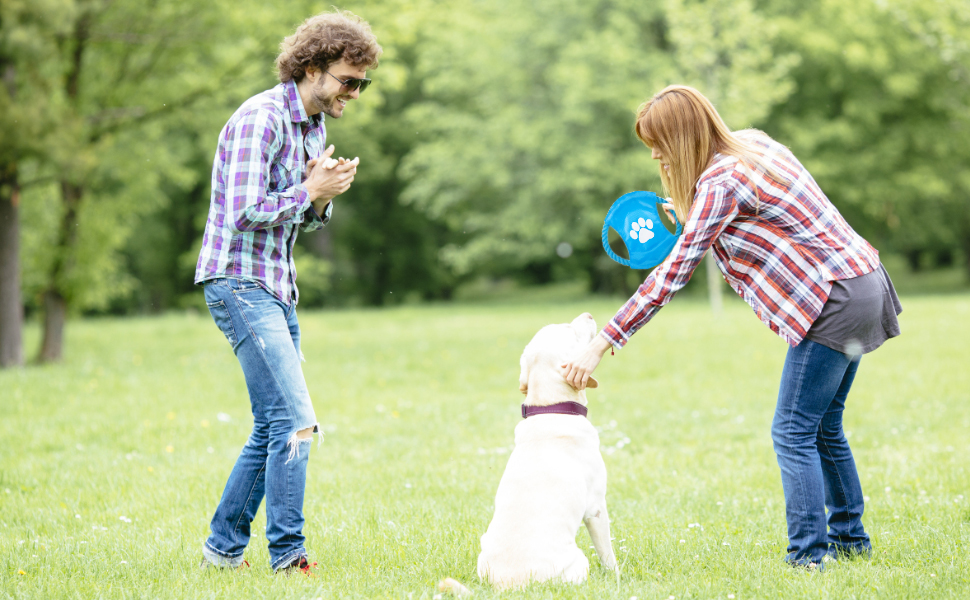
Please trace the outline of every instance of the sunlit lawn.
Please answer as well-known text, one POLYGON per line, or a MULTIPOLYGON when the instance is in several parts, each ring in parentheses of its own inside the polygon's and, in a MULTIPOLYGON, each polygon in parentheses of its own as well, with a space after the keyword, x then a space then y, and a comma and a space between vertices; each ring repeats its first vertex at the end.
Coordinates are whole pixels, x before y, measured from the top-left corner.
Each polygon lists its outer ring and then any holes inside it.
MULTIPOLYGON (((197 568, 209 518, 251 423, 243 377, 228 345, 206 314, 70 322, 65 364, 0 373, 0 597, 359 598, 432 598, 436 582, 447 575, 468 584, 479 598, 494 595, 475 575, 476 556, 519 418, 518 355, 537 328, 590 310, 602 326, 620 302, 599 300, 302 313, 306 376, 326 441, 312 450, 306 504, 308 548, 319 565, 317 579, 273 577, 263 536, 253 539, 245 557, 253 566, 244 572, 202 572, 197 568)), ((789 569, 782 562, 786 544, 783 497, 768 429, 786 345, 763 327, 744 304, 732 300, 717 320, 703 303, 677 298, 617 356, 606 356, 598 372, 601 388, 590 392, 590 418, 600 429, 609 478, 608 499, 623 576, 619 586, 598 567, 584 529, 577 538, 593 564, 587 586, 546 585, 503 595, 512 598, 966 598, 970 588, 970 296, 904 297, 903 335, 864 359, 845 416, 867 497, 865 523, 876 547, 872 559, 843 562, 822 575, 789 569)), ((254 528, 262 533, 265 523, 262 510, 254 528)))

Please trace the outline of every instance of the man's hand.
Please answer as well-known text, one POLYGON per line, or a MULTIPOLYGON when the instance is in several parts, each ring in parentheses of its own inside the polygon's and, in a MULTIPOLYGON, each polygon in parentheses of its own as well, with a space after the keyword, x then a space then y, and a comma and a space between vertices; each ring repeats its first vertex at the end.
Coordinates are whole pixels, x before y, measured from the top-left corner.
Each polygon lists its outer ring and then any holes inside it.
POLYGON ((359 162, 359 158, 348 160, 343 158, 335 159, 331 158, 335 147, 331 145, 326 150, 323 155, 310 161, 307 165, 307 177, 304 184, 308 191, 318 214, 322 214, 325 207, 333 198, 347 191, 354 179, 359 162))
POLYGON ((606 351, 610 347, 610 343, 600 335, 596 335, 589 343, 578 357, 562 365, 564 378, 570 385, 579 390, 585 389, 591 375, 601 360, 606 351))

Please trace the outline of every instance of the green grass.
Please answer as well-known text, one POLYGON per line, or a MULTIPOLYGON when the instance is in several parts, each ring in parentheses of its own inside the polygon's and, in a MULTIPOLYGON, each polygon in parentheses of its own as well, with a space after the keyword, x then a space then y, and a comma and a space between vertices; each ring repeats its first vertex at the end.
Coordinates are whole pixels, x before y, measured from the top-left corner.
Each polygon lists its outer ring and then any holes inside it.
MULTIPOLYGON (((82 320, 69 323, 65 364, 0 372, 0 597, 67 598, 433 598, 438 579, 455 576, 485 598, 497 595, 476 580, 475 569, 479 544, 519 418, 518 355, 538 327, 590 310, 602 326, 620 303, 598 299, 575 302, 411 307, 380 311, 305 312, 301 315, 308 385, 327 440, 311 454, 306 505, 308 548, 319 565, 317 579, 273 577, 263 536, 254 537, 245 557, 254 566, 244 572, 201 572, 197 567, 212 511, 251 423, 243 378, 230 349, 207 315, 82 320)), ((607 355, 597 373, 602 388, 590 391, 590 418, 600 429, 609 476, 608 499, 623 576, 620 586, 597 565, 584 529, 577 539, 591 557, 591 580, 584 586, 543 585, 502 595, 509 598, 806 598, 964 598, 970 588, 970 295, 904 298, 903 335, 864 359, 844 417, 868 498, 865 522, 876 549, 872 559, 842 562, 822 575, 792 569, 782 564, 786 543, 783 496, 768 432, 785 346, 739 302, 730 302, 716 320, 703 303, 677 299, 615 356, 607 355)), ((262 510, 253 529, 264 532, 262 510)))

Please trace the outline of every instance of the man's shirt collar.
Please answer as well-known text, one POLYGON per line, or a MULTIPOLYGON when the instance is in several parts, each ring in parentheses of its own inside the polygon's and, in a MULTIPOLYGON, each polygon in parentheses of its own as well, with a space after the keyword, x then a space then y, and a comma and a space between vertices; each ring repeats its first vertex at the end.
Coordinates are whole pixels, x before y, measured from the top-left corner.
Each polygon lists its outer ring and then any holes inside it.
POLYGON ((311 126, 316 127, 322 121, 322 112, 312 116, 308 116, 305 109, 295 81, 291 80, 284 83, 284 96, 292 123, 301 123, 308 122, 311 126))

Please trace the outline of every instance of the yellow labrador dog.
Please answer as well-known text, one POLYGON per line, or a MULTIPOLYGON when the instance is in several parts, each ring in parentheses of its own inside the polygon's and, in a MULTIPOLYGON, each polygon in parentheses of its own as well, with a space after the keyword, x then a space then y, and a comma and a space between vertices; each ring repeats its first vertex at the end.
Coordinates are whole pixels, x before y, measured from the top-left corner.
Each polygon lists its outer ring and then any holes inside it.
MULTIPOLYGON (((586 417, 586 392, 577 390, 564 380, 560 366, 584 348, 597 332, 593 316, 585 312, 568 324, 549 325, 540 330, 526 347, 521 357, 520 389, 526 396, 522 409, 524 419, 515 427, 515 446, 497 490, 493 519, 481 540, 481 552, 478 558, 478 575, 498 589, 521 587, 533 581, 559 580, 574 583, 586 581, 589 561, 574 541, 581 522, 585 523, 602 566, 619 574, 612 546, 606 500, 607 477, 597 431, 586 417)), ((598 387, 597 382, 590 377, 588 387, 598 387)))

